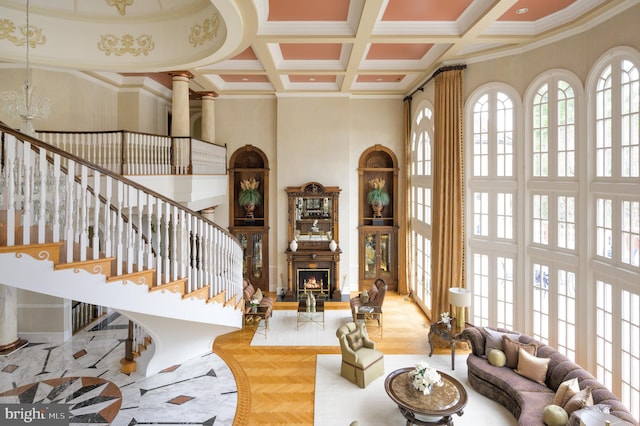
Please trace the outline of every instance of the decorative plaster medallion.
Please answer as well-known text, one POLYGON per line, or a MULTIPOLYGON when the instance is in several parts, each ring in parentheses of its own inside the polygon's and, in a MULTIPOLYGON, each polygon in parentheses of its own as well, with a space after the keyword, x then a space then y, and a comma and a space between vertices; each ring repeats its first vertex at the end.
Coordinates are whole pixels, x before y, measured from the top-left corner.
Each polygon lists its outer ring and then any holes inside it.
POLYGON ((24 46, 27 42, 27 34, 29 41, 29 47, 35 48, 37 45, 46 43, 46 37, 42 33, 42 29, 30 25, 28 28, 27 25, 18 26, 10 20, 6 19, 2 19, 0 22, 0 39, 6 39, 8 40, 17 46, 24 46), (19 36, 21 33, 24 37, 19 36))
POLYGON ((127 6, 131 6, 134 2, 134 0, 106 0, 106 1, 109 6, 116 7, 118 11, 121 16, 125 16, 126 14, 126 8, 127 6))
POLYGON ((121 56, 126 54, 130 54, 134 56, 138 56, 141 54, 148 55, 149 52, 155 48, 155 46, 151 35, 141 35, 136 38, 130 34, 125 34, 120 38, 111 34, 101 35, 101 41, 97 43, 99 50, 104 51, 107 56, 113 54, 117 56, 121 56), (133 46, 137 43, 138 47, 133 46))
POLYGON ((220 24, 220 18, 218 13, 214 13, 211 17, 206 19, 202 25, 196 25, 191 29, 191 33, 189 37, 189 42, 195 47, 208 41, 213 40, 217 36, 217 32, 220 24))

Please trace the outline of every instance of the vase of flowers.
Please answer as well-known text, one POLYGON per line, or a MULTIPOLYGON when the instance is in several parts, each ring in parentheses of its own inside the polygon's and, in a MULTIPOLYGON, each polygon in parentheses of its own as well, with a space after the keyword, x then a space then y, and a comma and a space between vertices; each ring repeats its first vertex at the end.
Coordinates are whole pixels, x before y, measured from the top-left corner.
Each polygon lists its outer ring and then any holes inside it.
POLYGON ((420 392, 424 395, 428 395, 431 393, 434 386, 440 386, 443 384, 441 376, 435 368, 429 366, 426 361, 421 361, 416 364, 414 369, 408 373, 409 375, 410 382, 414 389, 420 392))
POLYGON ((441 323, 445 325, 450 331, 451 327, 451 318, 449 312, 445 312, 441 313, 441 323))
POLYGON ((390 199, 388 193, 384 190, 385 180, 381 178, 374 178, 369 181, 370 190, 367 195, 367 202, 371 205, 373 213, 373 218, 381 218, 383 208, 389 203, 390 199))
POLYGON ((238 200, 240 205, 244 207, 245 211, 245 217, 249 218, 253 218, 254 216, 255 207, 261 203, 262 198, 260 193, 258 189, 259 185, 259 181, 252 177, 252 178, 242 180, 240 183, 241 190, 240 191, 238 200))

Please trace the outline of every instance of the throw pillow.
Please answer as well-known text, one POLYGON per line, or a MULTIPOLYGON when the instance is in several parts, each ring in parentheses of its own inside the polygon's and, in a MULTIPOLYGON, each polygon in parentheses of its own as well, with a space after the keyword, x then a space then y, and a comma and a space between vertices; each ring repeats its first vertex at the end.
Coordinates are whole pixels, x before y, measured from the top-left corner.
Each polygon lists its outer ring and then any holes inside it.
POLYGON ((573 378, 568 380, 561 383, 556 391, 556 393, 553 404, 558 405, 562 407, 566 404, 568 400, 580 391, 578 380, 577 378, 573 378))
POLYGON ((260 288, 258 288, 255 293, 253 299, 255 299, 259 302, 261 302, 263 298, 263 294, 260 288))
POLYGON ((369 297, 368 292, 365 288, 360 295, 360 299, 363 304, 365 304, 369 301, 369 297))
POLYGON ((543 417, 544 424, 548 426, 565 426, 569 419, 568 413, 560 406, 553 404, 554 405, 549 405, 544 408, 543 417))
POLYGON ((515 372, 531 380, 544 385, 547 371, 550 360, 549 358, 538 358, 528 352, 522 348, 520 348, 517 368, 515 372))
POLYGON ((485 333, 485 356, 488 356, 489 352, 493 349, 497 349, 504 352, 502 338, 503 335, 510 335, 511 337, 518 338, 520 334, 516 332, 507 333, 505 332, 500 332, 486 328, 484 328, 485 333))
POLYGON ((593 401, 591 393, 591 388, 588 386, 576 394, 565 404, 564 408, 566 412, 570 415, 575 411, 582 408, 593 405, 593 401))
POLYGON ((348 344, 353 351, 357 351, 364 346, 364 344, 362 336, 360 332, 356 330, 356 332, 351 333, 346 336, 348 344))
POLYGON ((535 356, 537 352, 537 345, 533 343, 529 343, 525 344, 513 339, 507 335, 502 335, 503 350, 506 357, 506 361, 505 366, 512 369, 518 368, 517 367, 519 359, 519 349, 521 348, 530 354, 535 356))
POLYGON ((494 366, 498 367, 502 367, 505 366, 506 360, 506 358, 505 353, 497 349, 492 349, 489 353, 488 357, 487 358, 489 363, 494 366))

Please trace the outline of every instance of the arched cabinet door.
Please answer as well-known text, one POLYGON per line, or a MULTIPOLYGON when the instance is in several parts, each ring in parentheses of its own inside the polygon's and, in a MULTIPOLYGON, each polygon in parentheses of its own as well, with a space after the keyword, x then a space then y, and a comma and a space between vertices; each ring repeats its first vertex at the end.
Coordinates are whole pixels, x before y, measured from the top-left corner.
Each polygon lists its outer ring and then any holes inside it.
POLYGON ((384 278, 390 290, 398 290, 398 169, 396 155, 389 149, 380 145, 376 145, 362 152, 359 162, 359 243, 359 289, 370 288, 376 278, 384 278))
POLYGON ((229 162, 229 205, 230 223, 229 230, 239 241, 243 249, 243 275, 251 281, 255 287, 265 291, 269 291, 269 214, 269 168, 267 156, 259 149, 249 144, 233 152, 229 162))

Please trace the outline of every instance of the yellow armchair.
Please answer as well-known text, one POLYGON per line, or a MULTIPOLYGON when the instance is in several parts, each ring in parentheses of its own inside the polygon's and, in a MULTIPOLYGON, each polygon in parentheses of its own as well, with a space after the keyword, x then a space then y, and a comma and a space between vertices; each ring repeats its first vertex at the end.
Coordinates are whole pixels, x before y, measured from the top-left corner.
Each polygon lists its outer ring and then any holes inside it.
POLYGON ((341 376, 364 388, 375 379, 384 374, 384 364, 383 353, 375 349, 375 343, 369 339, 366 329, 363 323, 348 322, 339 327, 335 334, 339 338, 342 355, 341 376))

